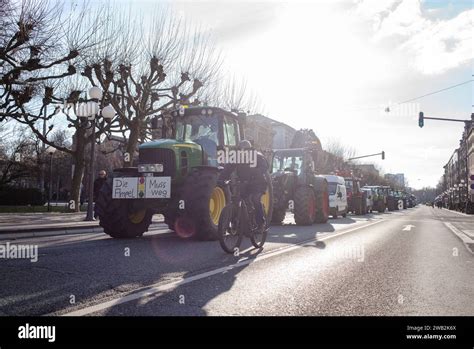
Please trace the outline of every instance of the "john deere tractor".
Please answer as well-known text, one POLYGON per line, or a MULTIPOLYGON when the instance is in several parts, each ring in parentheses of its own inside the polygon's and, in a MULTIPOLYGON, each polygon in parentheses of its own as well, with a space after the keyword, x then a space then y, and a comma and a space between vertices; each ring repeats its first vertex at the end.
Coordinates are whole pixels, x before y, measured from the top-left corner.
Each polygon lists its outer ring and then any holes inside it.
POLYGON ((272 218, 272 222, 279 225, 284 220, 287 209, 292 209, 294 213, 294 217, 296 225, 310 225, 314 223, 326 223, 329 216, 329 208, 328 185, 327 180, 323 177, 318 176, 315 171, 318 153, 321 149, 319 141, 311 130, 301 130, 296 133, 290 149, 278 149, 274 150, 272 162, 272 173, 274 205, 272 218))
MULTIPOLYGON (((98 216, 105 233, 115 238, 129 238, 138 237, 148 230, 153 214, 160 213, 164 215, 165 223, 181 237, 196 237, 202 240, 212 240, 217 238, 217 227, 220 214, 230 197, 229 189, 218 182, 220 165, 218 161, 218 149, 233 149, 243 137, 244 117, 218 108, 210 107, 182 107, 159 120, 162 138, 140 145, 137 166, 117 169, 102 188, 96 204, 98 216)), ((270 221, 272 207, 272 190, 270 177, 268 173, 268 189, 262 199, 266 215, 270 221)))

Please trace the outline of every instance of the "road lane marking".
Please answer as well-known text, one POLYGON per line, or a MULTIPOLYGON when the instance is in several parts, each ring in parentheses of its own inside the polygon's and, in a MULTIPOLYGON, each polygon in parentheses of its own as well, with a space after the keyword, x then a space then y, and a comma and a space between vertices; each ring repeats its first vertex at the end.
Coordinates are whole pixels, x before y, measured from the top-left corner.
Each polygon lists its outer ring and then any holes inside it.
POLYGON ((410 225, 405 225, 403 229, 401 230, 406 231, 412 231, 410 230, 416 226, 412 225, 408 224, 410 225))
MULTIPOLYGON (((377 221, 356 227, 328 236, 326 235, 321 238, 315 237, 298 243, 294 245, 281 247, 271 251, 257 255, 255 258, 242 258, 237 263, 185 278, 180 278, 174 281, 148 286, 131 291, 127 294, 109 301, 62 314, 60 316, 83 316, 87 315, 110 308, 114 306, 126 303, 159 293, 161 293, 172 290, 177 287, 202 279, 227 272, 230 270, 285 253, 307 246, 316 241, 325 241, 343 235, 384 222, 384 218, 377 221)), ((45 315, 48 316, 54 315, 54 313, 45 315)))
POLYGON ((448 222, 443 222, 445 226, 451 230, 463 243, 468 251, 472 254, 474 254, 474 251, 471 250, 469 246, 470 244, 474 244, 474 240, 471 239, 459 229, 455 227, 455 226, 448 222))

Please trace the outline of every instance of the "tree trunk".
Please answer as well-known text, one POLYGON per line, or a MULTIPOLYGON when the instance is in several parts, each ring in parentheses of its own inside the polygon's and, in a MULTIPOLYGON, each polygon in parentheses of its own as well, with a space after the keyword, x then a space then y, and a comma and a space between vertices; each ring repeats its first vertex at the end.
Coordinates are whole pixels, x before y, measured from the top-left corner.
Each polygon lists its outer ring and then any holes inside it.
POLYGON ((135 153, 136 149, 137 149, 138 139, 140 132, 140 124, 136 119, 132 124, 129 137, 127 144, 126 151, 129 154, 128 159, 130 161, 126 161, 128 157, 124 157, 124 167, 131 167, 135 153))
POLYGON ((80 192, 81 184, 83 179, 85 167, 85 146, 84 131, 79 129, 76 133, 76 138, 75 151, 73 156, 74 164, 75 164, 71 186, 71 196, 70 200, 74 200, 75 207, 72 211, 76 212, 80 212, 80 192))

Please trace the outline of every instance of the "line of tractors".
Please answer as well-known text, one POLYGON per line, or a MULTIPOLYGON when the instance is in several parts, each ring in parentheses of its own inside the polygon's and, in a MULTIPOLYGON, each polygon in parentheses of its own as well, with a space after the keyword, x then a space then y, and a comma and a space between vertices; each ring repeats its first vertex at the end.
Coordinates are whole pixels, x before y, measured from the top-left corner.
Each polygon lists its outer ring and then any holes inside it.
MULTIPOLYGON (((217 162, 218 150, 236 148, 240 140, 245 139, 245 129, 246 115, 227 111, 214 107, 182 107, 162 114, 153 120, 153 128, 159 130, 160 138, 139 145, 136 167, 116 168, 101 189, 95 208, 105 233, 115 238, 132 238, 141 236, 148 230, 154 214, 162 214, 168 227, 182 237, 193 237, 203 240, 217 240, 217 227, 221 211, 230 199, 232 189, 220 182, 219 175, 223 164, 217 162)), ((271 170, 267 175, 267 189, 262 198, 267 222, 282 223, 288 209, 293 211, 296 225, 306 225, 317 223, 326 223, 330 215, 328 183, 325 177, 318 174, 318 157, 322 151, 320 143, 312 130, 299 130, 295 135, 289 149, 274 149, 269 157, 271 170)), ((363 214, 373 210, 382 212, 413 206, 412 198, 402 193, 395 192, 387 187, 360 187, 360 180, 354 176, 345 175, 348 189, 348 212, 363 214), (369 195, 372 204, 367 205, 369 195)))

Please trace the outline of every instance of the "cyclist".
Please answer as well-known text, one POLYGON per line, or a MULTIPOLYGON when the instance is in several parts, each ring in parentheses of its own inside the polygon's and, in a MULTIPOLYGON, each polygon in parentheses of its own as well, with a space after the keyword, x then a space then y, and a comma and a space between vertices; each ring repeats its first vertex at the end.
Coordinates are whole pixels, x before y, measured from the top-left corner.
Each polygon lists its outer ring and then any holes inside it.
POLYGON ((269 169, 268 163, 263 154, 255 150, 252 150, 252 144, 247 140, 241 140, 238 146, 239 150, 256 151, 256 165, 252 167, 247 163, 245 164, 241 163, 235 164, 231 163, 225 164, 223 171, 221 172, 220 179, 224 181, 229 180, 233 172, 235 171, 238 178, 243 184, 240 189, 242 198, 249 198, 253 204, 255 209, 255 219, 259 232, 263 232, 266 226, 266 221, 263 206, 261 202, 261 198, 267 188, 266 174, 269 169))

